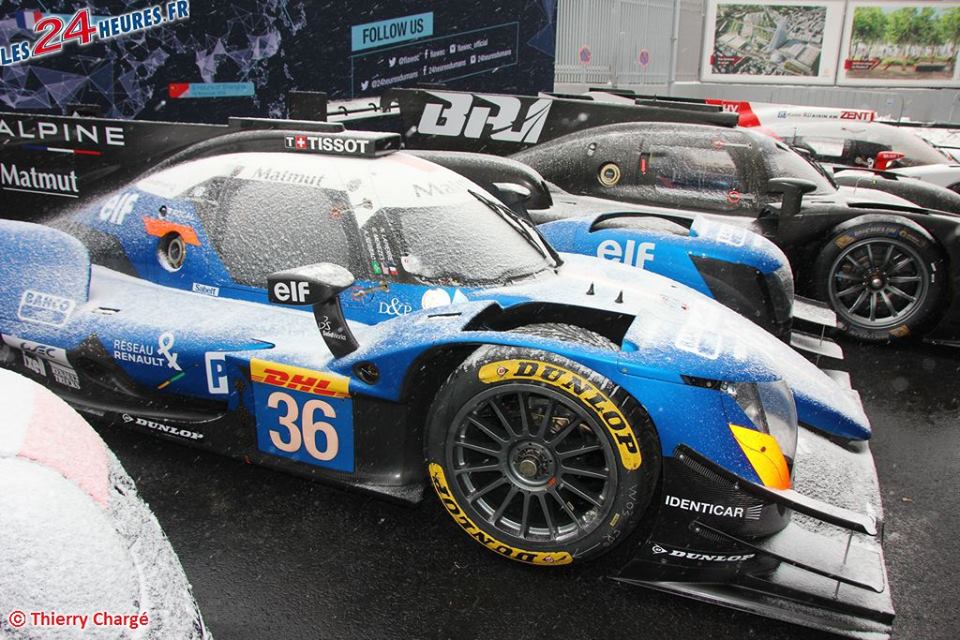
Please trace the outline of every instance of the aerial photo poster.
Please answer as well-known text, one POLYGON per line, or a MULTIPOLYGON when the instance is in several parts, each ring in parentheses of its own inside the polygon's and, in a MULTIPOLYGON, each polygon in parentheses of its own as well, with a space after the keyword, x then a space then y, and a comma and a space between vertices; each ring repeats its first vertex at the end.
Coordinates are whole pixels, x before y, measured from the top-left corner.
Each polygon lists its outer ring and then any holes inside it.
POLYGON ((847 9, 840 66, 838 72, 838 84, 873 86, 907 86, 930 87, 960 86, 960 75, 957 60, 960 49, 960 2, 903 2, 851 1, 847 9))
POLYGON ((704 56, 701 67, 703 81, 809 84, 830 84, 834 82, 844 6, 843 2, 826 0, 815 2, 800 0, 783 0, 777 3, 710 0, 707 5, 704 56))

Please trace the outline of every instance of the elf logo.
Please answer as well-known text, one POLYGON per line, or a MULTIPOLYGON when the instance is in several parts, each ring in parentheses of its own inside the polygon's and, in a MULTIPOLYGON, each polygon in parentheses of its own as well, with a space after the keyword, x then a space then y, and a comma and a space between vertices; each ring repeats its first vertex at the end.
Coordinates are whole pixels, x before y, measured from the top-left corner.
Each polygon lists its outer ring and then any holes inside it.
POLYGON ((278 282, 273 285, 273 297, 279 302, 284 303, 288 302, 295 303, 300 303, 305 302, 310 294, 309 283, 304 281, 298 281, 296 282, 278 282))
POLYGON ((645 262, 653 262, 656 244, 652 242, 642 242, 638 243, 634 240, 627 240, 623 245, 616 241, 608 239, 600 243, 597 248, 596 255, 603 259, 617 261, 641 269, 645 269, 645 262))
POLYGON ((491 140, 522 143, 536 143, 539 139, 547 119, 552 103, 552 99, 523 99, 511 96, 444 92, 427 92, 442 103, 428 102, 424 107, 418 127, 418 132, 424 135, 431 135, 474 138, 487 138, 491 140))

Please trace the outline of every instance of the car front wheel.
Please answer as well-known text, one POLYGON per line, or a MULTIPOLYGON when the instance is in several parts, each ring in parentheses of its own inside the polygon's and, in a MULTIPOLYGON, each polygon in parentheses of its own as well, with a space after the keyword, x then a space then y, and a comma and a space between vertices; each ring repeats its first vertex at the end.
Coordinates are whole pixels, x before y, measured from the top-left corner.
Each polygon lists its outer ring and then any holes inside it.
POLYGON ((886 233, 878 234, 874 224, 864 224, 841 232, 822 250, 816 265, 816 277, 821 299, 827 300, 836 313, 846 334, 865 341, 878 342, 901 338, 920 333, 935 319, 943 292, 943 263, 937 246, 911 228, 895 224, 883 225, 886 233))
MULTIPOLYGON (((634 529, 651 500, 660 470, 659 444, 650 419, 640 405, 610 380, 567 358, 541 350, 498 346, 483 346, 452 374, 437 396, 428 425, 427 451, 429 479, 446 510, 468 535, 491 550, 513 560, 540 565, 558 565, 601 555, 624 539, 634 529)), ((526 328, 525 333, 542 333, 565 341, 582 332, 583 342, 596 346, 605 339, 585 330, 565 325, 542 325, 526 328)))

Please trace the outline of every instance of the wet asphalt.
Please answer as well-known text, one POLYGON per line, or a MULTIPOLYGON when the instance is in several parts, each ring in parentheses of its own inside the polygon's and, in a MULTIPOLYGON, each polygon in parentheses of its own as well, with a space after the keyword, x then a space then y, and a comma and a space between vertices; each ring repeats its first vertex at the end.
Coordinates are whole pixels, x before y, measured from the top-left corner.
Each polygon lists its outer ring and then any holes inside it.
MULTIPOLYGON (((827 634, 613 582, 607 578, 623 560, 623 553, 577 568, 535 569, 500 559, 468 539, 429 495, 420 507, 408 508, 113 428, 98 429, 138 485, 180 557, 208 626, 218 639, 303 638, 510 638, 514 640, 545 638, 624 638, 809 639, 834 638, 827 634)), ((882 487, 886 519, 885 551, 897 615, 893 638, 908 640, 954 639, 960 631, 960 349, 914 344, 898 347, 846 344, 847 364, 875 429, 872 445, 882 487)))

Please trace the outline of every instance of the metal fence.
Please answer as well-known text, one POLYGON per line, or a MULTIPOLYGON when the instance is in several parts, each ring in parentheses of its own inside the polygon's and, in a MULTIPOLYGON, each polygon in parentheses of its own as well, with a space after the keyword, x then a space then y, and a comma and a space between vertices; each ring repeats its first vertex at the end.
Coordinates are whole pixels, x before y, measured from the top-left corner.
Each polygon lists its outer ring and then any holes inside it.
POLYGON ((618 85, 665 85, 670 82, 674 48, 673 43, 676 0, 560 0, 558 8, 557 48, 555 83, 594 85, 607 84, 618 85))

